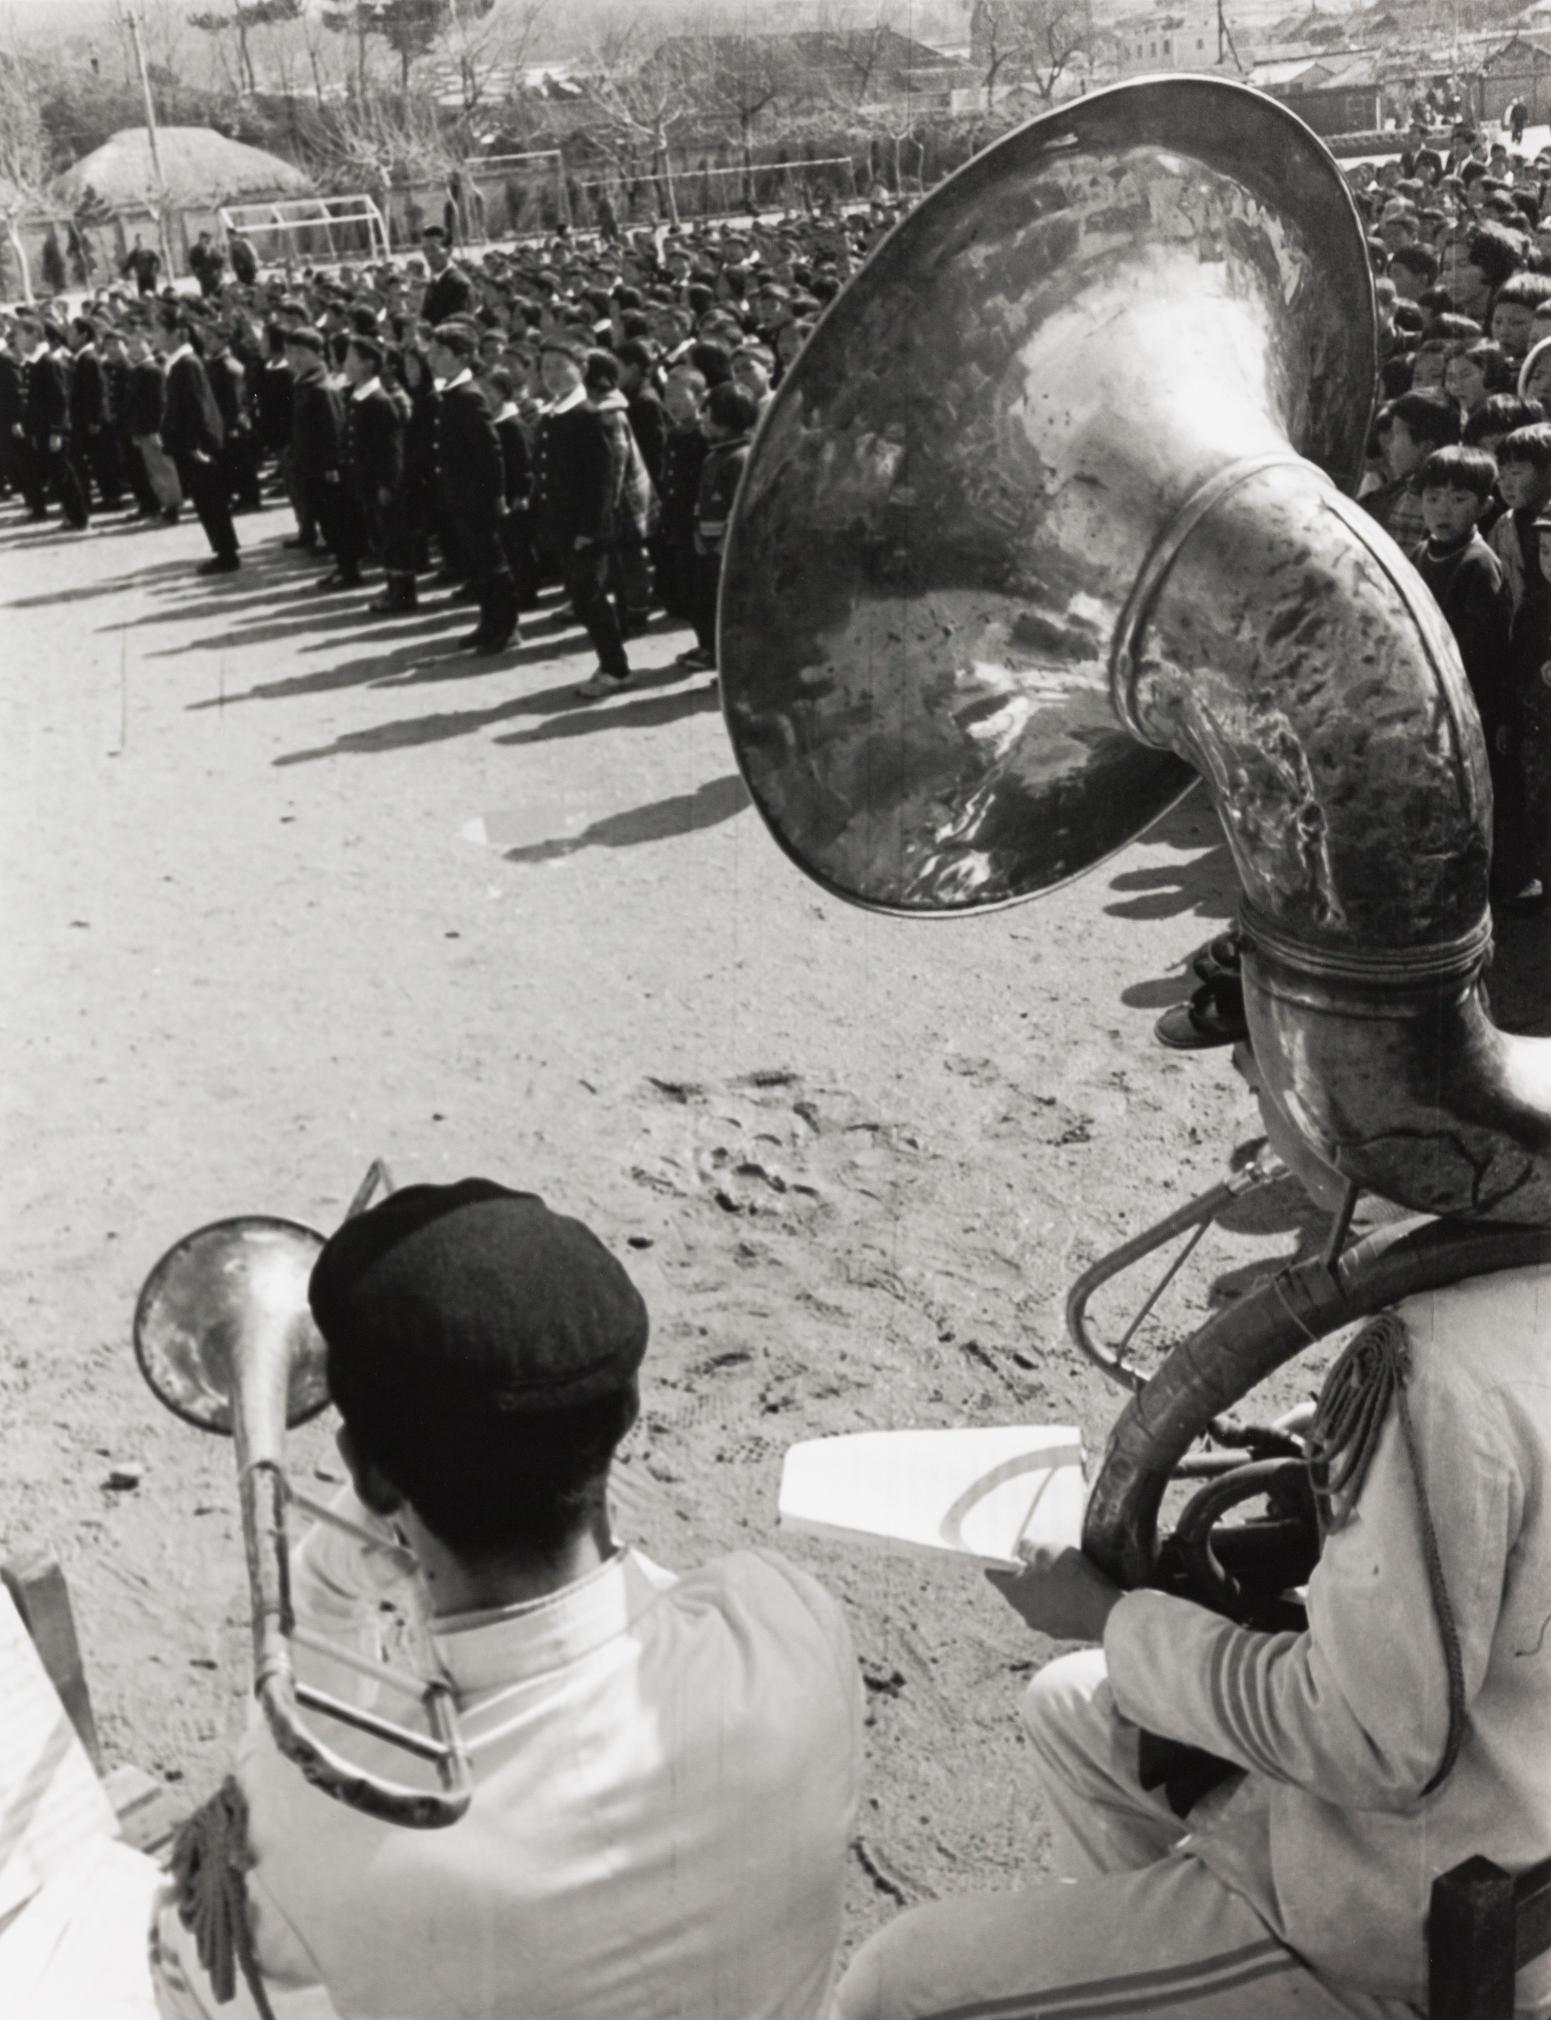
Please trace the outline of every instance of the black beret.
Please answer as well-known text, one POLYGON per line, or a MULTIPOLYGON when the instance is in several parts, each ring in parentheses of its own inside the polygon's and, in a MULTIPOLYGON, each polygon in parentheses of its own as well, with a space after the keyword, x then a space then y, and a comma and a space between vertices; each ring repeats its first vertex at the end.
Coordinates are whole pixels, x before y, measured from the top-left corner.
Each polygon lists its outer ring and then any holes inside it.
POLYGON ((408 1186, 344 1223, 324 1246, 311 1275, 308 1302, 329 1346, 380 1362, 388 1382, 409 1368, 463 1404, 537 1415, 581 1405, 617 1391, 637 1374, 650 1330, 646 1305, 621 1264, 581 1222, 552 1212, 537 1195, 515 1192, 489 1180, 469 1179, 455 1184, 408 1186))

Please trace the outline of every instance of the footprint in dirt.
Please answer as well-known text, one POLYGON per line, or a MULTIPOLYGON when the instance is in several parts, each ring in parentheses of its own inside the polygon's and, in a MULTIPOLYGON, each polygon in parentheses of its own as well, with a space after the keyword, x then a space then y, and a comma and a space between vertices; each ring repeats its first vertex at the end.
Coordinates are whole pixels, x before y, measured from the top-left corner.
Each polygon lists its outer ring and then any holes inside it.
POLYGON ((646 1189, 701 1200, 727 1216, 805 1228, 832 1209, 848 1190, 873 1200, 886 1196, 894 1168, 920 1154, 920 1140, 907 1125, 860 1114, 855 1100, 841 1090, 811 1088, 790 1068, 770 1067, 746 1073, 717 1086, 662 1076, 648 1077, 642 1117, 643 1154, 632 1168, 632 1178, 646 1189))

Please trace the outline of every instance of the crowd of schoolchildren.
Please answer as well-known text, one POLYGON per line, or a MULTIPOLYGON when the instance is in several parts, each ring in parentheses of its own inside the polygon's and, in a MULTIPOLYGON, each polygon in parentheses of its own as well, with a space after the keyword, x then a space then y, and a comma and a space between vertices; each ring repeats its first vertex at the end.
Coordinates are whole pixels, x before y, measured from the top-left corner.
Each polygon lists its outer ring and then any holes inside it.
POLYGON ((658 229, 586 244, 563 231, 548 243, 460 258, 443 227, 428 227, 412 260, 257 273, 247 242, 233 248, 232 275, 206 260, 199 297, 146 287, 141 272, 85 301, 77 314, 20 309, 0 318, 0 485, 37 521, 57 513, 73 529, 125 508, 154 527, 196 513, 212 549, 202 573, 241 568, 236 518, 286 496, 297 517, 289 547, 330 557, 318 591, 347 591, 380 567, 383 586, 368 610, 387 619, 417 609, 433 587, 478 608, 468 650, 499 654, 519 639, 521 618, 558 582, 563 603, 550 617, 585 629, 598 662, 580 695, 594 700, 630 684, 629 639, 661 617, 692 627, 695 641, 678 659, 685 673, 714 672, 719 561, 739 476, 758 417, 817 317, 891 216, 881 201, 865 212, 824 211, 771 226, 658 229))
POLYGON ((1485 730, 1494 795, 1494 898, 1511 909, 1538 910, 1551 890, 1551 149, 1532 159, 1459 124, 1445 146, 1432 146, 1427 128, 1417 123, 1399 160, 1357 168, 1349 177, 1368 230, 1379 312, 1380 398, 1360 500, 1412 559, 1453 630, 1485 730))
MULTIPOLYGON (((0 357, 0 482, 42 518, 53 503, 72 527, 122 502, 158 525, 192 506, 209 536, 211 573, 240 567, 234 517, 284 490, 297 514, 292 546, 332 556, 319 590, 347 590, 380 565, 384 587, 369 609, 387 618, 415 609, 432 583, 478 606, 469 650, 501 653, 552 583, 598 658, 581 695, 594 700, 630 683, 629 640, 660 615, 694 628, 683 670, 714 671, 716 589, 732 498, 758 416, 824 307, 893 217, 877 202, 867 211, 821 213, 777 224, 640 231, 585 243, 564 231, 548 242, 460 259, 441 226, 423 233, 420 260, 260 274, 249 244, 233 241, 230 279, 216 248, 203 261, 200 296, 107 290, 72 317, 14 313, 0 357)), ((1498 900, 1531 909, 1551 891, 1551 217, 1551 149, 1532 159, 1459 124, 1442 146, 1417 122, 1399 158, 1348 174, 1368 232, 1380 314, 1380 403, 1362 501, 1414 560, 1454 629, 1486 729, 1494 782, 1498 900)))

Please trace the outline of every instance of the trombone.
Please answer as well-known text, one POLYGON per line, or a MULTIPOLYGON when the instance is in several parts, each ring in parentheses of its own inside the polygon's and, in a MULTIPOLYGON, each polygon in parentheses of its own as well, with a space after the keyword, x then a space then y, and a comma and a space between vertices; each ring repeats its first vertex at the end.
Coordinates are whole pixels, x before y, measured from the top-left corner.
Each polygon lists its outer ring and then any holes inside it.
MULTIPOLYGON (((324 1343, 310 1316, 306 1285, 324 1238, 310 1227, 269 1215, 245 1215, 214 1222, 183 1237, 163 1254, 142 1285, 134 1313, 133 1344, 140 1371, 163 1405, 195 1428, 232 1436, 235 1446, 250 1603, 254 1666, 253 1688, 279 1750, 320 1791, 384 1822, 420 1829, 449 1827, 466 1812, 472 1795, 469 1761, 447 1681, 365 1660, 296 1622, 290 1587, 287 1514, 290 1507, 394 1554, 401 1569, 413 1574, 417 1563, 406 1546, 392 1544, 295 1489, 284 1469, 285 1432, 319 1414, 328 1404, 324 1343), (292 1653, 296 1646, 324 1656, 419 1704, 426 1730, 405 1726, 298 1678, 292 1653), (352 1762, 319 1738, 302 1713, 319 1713, 434 1767, 437 1787, 416 1787, 352 1762)), ((345 1216, 361 1212, 377 1189, 392 1190, 386 1165, 374 1159, 345 1216)))

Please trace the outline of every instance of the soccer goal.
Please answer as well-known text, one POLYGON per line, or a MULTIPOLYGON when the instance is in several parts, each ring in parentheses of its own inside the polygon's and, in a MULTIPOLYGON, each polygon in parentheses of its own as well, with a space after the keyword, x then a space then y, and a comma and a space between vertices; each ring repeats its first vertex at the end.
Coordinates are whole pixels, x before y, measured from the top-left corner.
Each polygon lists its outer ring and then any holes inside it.
POLYGON ((289 258, 302 258, 333 263, 354 258, 390 255, 390 240, 384 218, 376 202, 366 194, 285 199, 223 206, 218 213, 226 234, 239 233, 251 244, 261 265, 283 264, 289 258))

